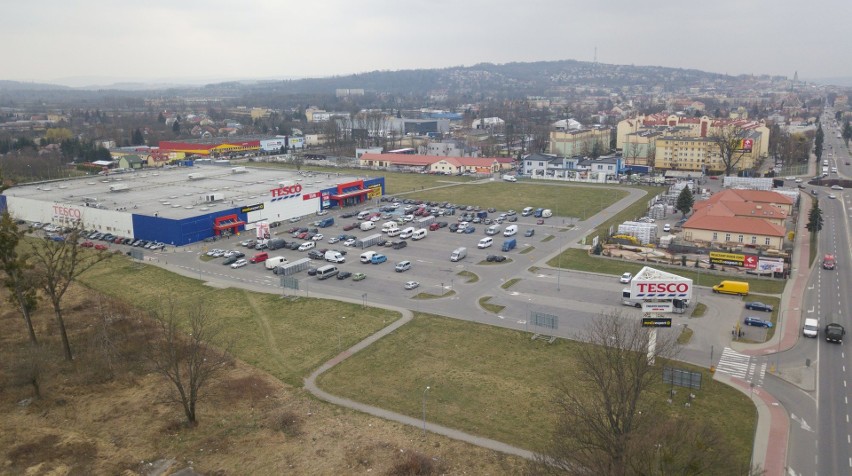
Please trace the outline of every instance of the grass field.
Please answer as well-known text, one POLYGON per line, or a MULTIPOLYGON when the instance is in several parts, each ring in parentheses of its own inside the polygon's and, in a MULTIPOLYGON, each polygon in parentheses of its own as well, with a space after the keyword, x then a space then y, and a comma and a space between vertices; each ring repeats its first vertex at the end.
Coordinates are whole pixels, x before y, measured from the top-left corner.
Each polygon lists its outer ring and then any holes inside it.
MULTIPOLYGON (((427 420, 533 450, 540 448, 547 442, 554 424, 552 400, 554 383, 561 378, 571 379, 580 343, 559 339, 553 344, 531 339, 527 333, 417 313, 414 320, 391 335, 342 363, 320 378, 320 386, 330 392, 421 419, 424 387, 430 386, 427 402, 427 420)), ((702 390, 693 391, 697 397, 687 410, 683 405, 690 392, 679 391, 670 410, 684 413, 716 424, 725 435, 731 457, 745 463, 749 461, 756 418, 754 407, 745 395, 712 379, 710 372, 678 362, 676 367, 702 372, 702 390)), ((661 402, 665 401, 669 387, 663 384, 657 391, 661 402)))
MULTIPOLYGON (((557 256, 548 261, 549 266, 569 269, 615 275, 620 275, 626 271, 635 274, 643 268, 646 264, 640 261, 622 260, 593 256, 589 255, 586 251, 579 249, 568 249, 561 254, 561 258, 557 256)), ((780 294, 783 290, 786 281, 753 278, 724 276, 716 274, 698 273, 694 267, 668 266, 655 263, 648 263, 654 268, 674 273, 694 280, 695 285, 710 286, 714 285, 725 279, 731 279, 748 282, 750 286, 750 292, 761 294, 780 294)))
POLYGON ((488 303, 493 296, 484 296, 479 299, 479 305, 484 309, 495 314, 499 314, 505 307, 505 306, 488 303))
POLYGON ((528 206, 552 209, 555 221, 559 217, 587 217, 597 213, 626 196, 628 192, 611 187, 606 188, 593 186, 551 185, 536 183, 517 183, 489 182, 487 183, 474 183, 413 193, 407 196, 423 200, 443 202, 448 201, 453 203, 478 206, 485 208, 493 207, 498 210, 521 209, 528 206))
POLYGON ((600 236, 602 239, 611 225, 616 229, 618 225, 625 221, 634 220, 646 215, 648 207, 647 204, 651 198, 665 191, 665 187, 635 186, 631 186, 631 188, 647 191, 647 194, 622 211, 616 214, 589 233, 588 237, 600 236))
POLYGON ((80 280, 85 285, 139 307, 147 308, 170 297, 190 303, 199 302, 209 306, 226 321, 226 337, 235 339, 235 355, 248 363, 266 371, 289 384, 300 387, 303 379, 312 370, 338 353, 341 347, 346 348, 361 340, 399 317, 398 313, 337 301, 303 298, 293 301, 274 294, 257 293, 234 288, 217 289, 206 286, 199 280, 178 275, 154 266, 137 267, 124 259, 115 259, 100 265, 86 273, 80 280))

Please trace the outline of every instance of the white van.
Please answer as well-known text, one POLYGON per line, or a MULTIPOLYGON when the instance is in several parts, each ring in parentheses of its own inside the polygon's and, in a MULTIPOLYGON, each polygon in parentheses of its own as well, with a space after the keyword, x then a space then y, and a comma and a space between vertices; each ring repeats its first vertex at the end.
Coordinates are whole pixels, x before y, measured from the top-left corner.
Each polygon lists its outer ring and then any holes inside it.
POLYGON ((357 219, 362 220, 366 219, 371 213, 372 212, 366 211, 362 211, 357 215, 357 219))
POLYGON ((551 210, 549 209, 545 209, 544 211, 543 209, 542 216, 543 218, 547 218, 552 217, 553 214, 551 210))
POLYGON ((315 248, 316 244, 316 242, 312 241, 302 243, 298 248, 298 251, 306 251, 315 248))
POLYGON ((493 242, 493 238, 489 237, 487 237, 481 239, 478 244, 478 248, 483 249, 492 246, 493 242))
POLYGON ((324 258, 326 261, 334 263, 345 263, 345 257, 339 252, 334 250, 330 250, 325 252, 324 258))
POLYGON ((360 229, 363 231, 371 230, 375 228, 376 226, 374 222, 370 221, 366 221, 360 224, 360 229))
POLYGON ((331 277, 338 274, 338 268, 333 265, 327 265, 321 267, 317 269, 316 275, 318 279, 323 280, 331 277))
POLYGON ((276 256, 272 257, 269 257, 265 262, 266 269, 270 270, 280 265, 288 263, 287 262, 286 258, 282 256, 276 256))
POLYGON ((509 225, 505 230, 503 234, 503 235, 507 237, 512 236, 516 234, 518 229, 517 225, 509 225))
POLYGON ((412 235, 412 240, 419 240, 425 238, 427 235, 427 230, 422 228, 414 231, 412 235))
POLYGON ((819 327, 818 320, 814 318, 806 318, 804 323, 803 330, 803 335, 806 337, 810 337, 817 338, 818 334, 819 327))
POLYGON ((388 233, 390 230, 399 228, 397 222, 387 222, 382 225, 382 227, 381 231, 384 233, 388 233))
POLYGON ((525 217, 525 216, 529 216, 533 214, 534 208, 532 207, 525 207, 522 211, 521 215, 525 217))
POLYGON ((415 231, 415 228, 411 227, 407 228, 403 229, 400 235, 401 240, 402 239, 406 239, 411 238, 415 231))
POLYGON ((452 252, 450 257, 450 261, 455 262, 460 261, 460 260, 465 258, 466 256, 466 248, 462 247, 456 249, 452 252))
POLYGON ((495 235, 499 233, 501 228, 499 225, 490 225, 486 230, 486 234, 489 235, 495 235))
POLYGON ((402 233, 402 229, 398 228, 393 228, 388 231, 387 233, 388 237, 394 237, 398 236, 402 233))
POLYGON ((366 252, 365 252, 360 255, 360 259, 361 263, 370 264, 372 260, 372 257, 378 253, 374 251, 368 251, 366 252))

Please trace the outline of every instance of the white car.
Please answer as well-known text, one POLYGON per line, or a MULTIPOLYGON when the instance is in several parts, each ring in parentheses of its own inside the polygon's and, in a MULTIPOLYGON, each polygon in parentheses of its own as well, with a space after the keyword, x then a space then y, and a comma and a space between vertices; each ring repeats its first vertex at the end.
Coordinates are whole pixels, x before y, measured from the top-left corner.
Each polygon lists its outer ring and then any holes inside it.
POLYGON ((789 176, 784 178, 786 179, 784 180, 795 180, 795 177, 793 176, 789 176))
POLYGON ((663 229, 664 232, 670 232, 671 230, 671 225, 669 224, 664 224, 663 229))
POLYGON ((298 251, 306 251, 315 248, 315 242, 313 241, 303 242, 298 248, 298 251))
POLYGON ((413 281, 409 281, 404 284, 404 288, 407 290, 411 290, 416 288, 419 287, 419 282, 413 281))
POLYGON ((832 199, 836 199, 836 195, 834 194, 830 194, 829 193, 828 198, 832 199))
POLYGON ((329 212, 326 210, 321 210, 316 213, 317 216, 323 216, 328 214, 329 212))
POLYGON ((234 269, 246 266, 248 262, 246 259, 239 259, 230 266, 234 269))
POLYGON ((842 186, 838 185, 833 185, 832 184, 831 189, 836 190, 844 190, 844 188, 842 186))
POLYGON ((332 237, 328 239, 328 243, 331 244, 332 244, 336 243, 340 241, 338 237, 332 237))
POLYGON ((796 178, 795 181, 795 183, 802 183, 802 179, 800 178, 796 178))
POLYGON ((312 239, 310 240, 316 241, 320 241, 325 238, 324 237, 323 234, 319 233, 310 238, 312 239))
POLYGON ((354 246, 356 241, 355 239, 347 239, 343 244, 348 247, 354 246))
POLYGON ((630 282, 632 278, 632 274, 628 272, 627 272, 623 274, 622 274, 619 280, 620 283, 630 283, 630 282))

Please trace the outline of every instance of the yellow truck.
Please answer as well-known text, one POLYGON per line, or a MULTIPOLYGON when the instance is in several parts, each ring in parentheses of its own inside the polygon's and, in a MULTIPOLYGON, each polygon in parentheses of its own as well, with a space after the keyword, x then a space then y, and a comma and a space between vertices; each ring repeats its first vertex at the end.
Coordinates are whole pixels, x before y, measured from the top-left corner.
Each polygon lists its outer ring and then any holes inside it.
POLYGON ((725 280, 712 287, 714 293, 734 294, 735 295, 745 296, 749 294, 749 283, 745 282, 725 280))

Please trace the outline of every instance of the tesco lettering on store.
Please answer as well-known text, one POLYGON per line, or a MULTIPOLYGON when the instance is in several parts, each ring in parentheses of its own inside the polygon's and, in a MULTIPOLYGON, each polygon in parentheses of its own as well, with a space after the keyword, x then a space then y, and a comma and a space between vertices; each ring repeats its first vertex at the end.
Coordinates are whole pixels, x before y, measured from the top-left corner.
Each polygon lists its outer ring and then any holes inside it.
POLYGON ((54 205, 53 208, 54 212, 54 216, 59 217, 65 217, 69 218, 78 219, 78 220, 82 218, 82 213, 80 209, 76 208, 65 207, 58 205, 54 205))
POLYGON ((281 187, 271 190, 272 197, 278 197, 295 194, 301 192, 302 188, 303 187, 299 184, 289 186, 281 187))
POLYGON ((641 280, 637 277, 631 283, 631 293, 635 298, 644 299, 691 299, 693 283, 691 279, 682 278, 675 280, 641 280))

